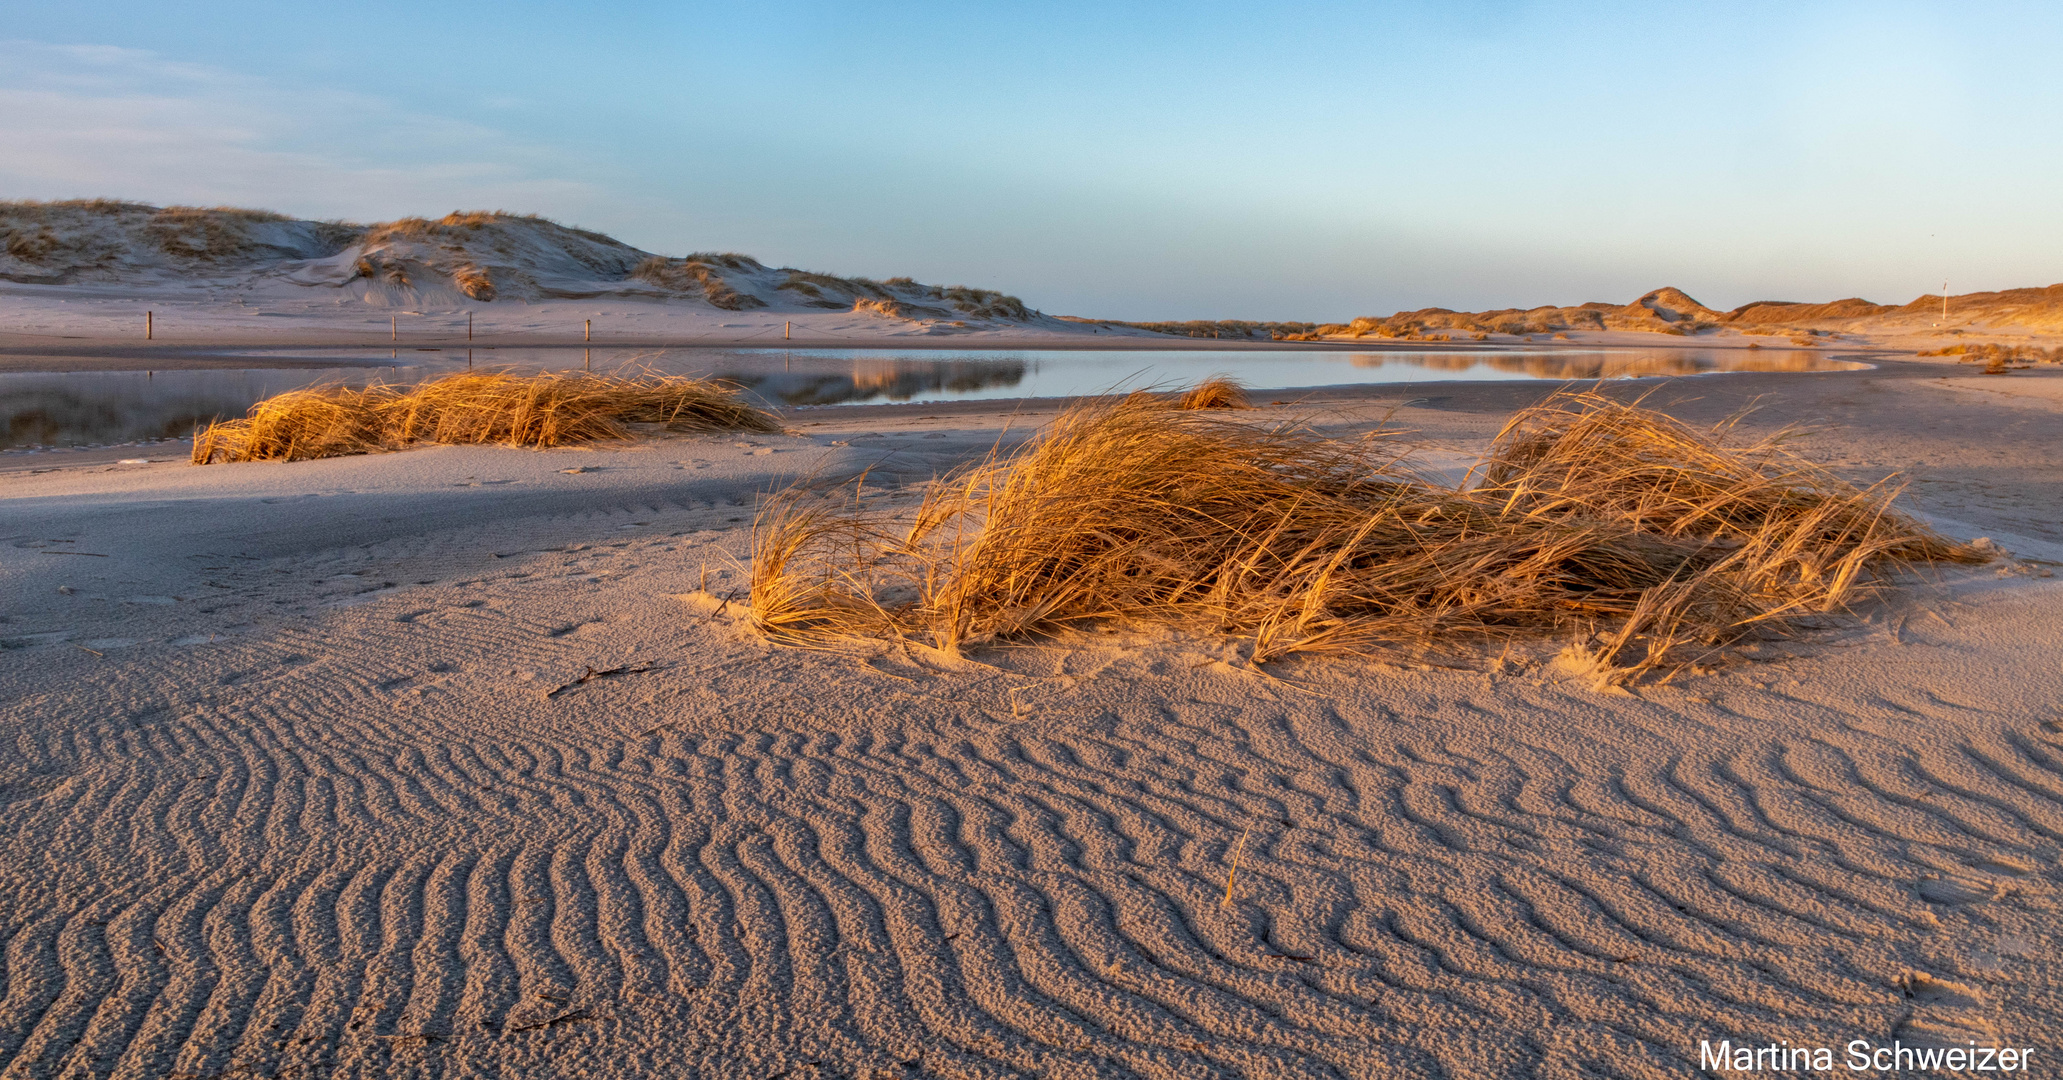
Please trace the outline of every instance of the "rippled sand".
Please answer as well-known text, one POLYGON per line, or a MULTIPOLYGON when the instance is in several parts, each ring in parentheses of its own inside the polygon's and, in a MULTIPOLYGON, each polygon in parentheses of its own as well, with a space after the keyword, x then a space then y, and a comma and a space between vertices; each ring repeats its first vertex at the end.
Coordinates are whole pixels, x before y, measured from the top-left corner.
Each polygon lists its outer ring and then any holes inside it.
MULTIPOLYGON (((913 501, 924 478, 1037 424, 1038 407, 796 414, 796 436, 664 439, 621 450, 526 452, 459 447, 292 465, 191 467, 43 454, 0 475, 0 959, 0 1076, 987 1077, 1682 1076, 1700 1041, 1999 1040, 2054 1062, 2063 1025, 2063 594, 2036 562, 1941 579, 1780 662, 1734 663, 1630 696, 1601 695, 1541 664, 1490 671, 1318 662, 1252 676, 1220 642, 1115 634, 952 662, 921 652, 872 660, 769 649, 741 633, 729 611, 754 498, 787 475, 872 467, 879 498, 913 501)), ((1805 452, 1860 477, 1913 468, 1916 499, 1951 531, 2057 560, 2063 420, 2040 394, 2012 401, 1875 373, 1705 380, 1653 399, 1703 421, 1781 388, 1753 425, 1819 422, 1805 452)), ((1534 387, 1446 387, 1395 414, 1460 463, 1534 387)), ((1397 393, 1313 405, 1319 424, 1364 428, 1399 404, 1397 393)))

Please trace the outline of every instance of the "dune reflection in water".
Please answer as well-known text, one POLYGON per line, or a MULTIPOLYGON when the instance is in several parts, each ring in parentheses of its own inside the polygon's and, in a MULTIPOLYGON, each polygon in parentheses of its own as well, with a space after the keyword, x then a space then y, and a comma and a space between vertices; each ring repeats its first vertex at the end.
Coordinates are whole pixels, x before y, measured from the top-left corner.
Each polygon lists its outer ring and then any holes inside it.
POLYGON ((1023 382, 1029 366, 1028 361, 1015 357, 1004 359, 955 359, 853 358, 848 372, 802 371, 761 372, 718 367, 709 374, 737 383, 768 402, 794 406, 807 405, 852 404, 874 401, 906 402, 921 398, 974 396, 979 392, 1012 388, 1023 382))
POLYGON ((1615 350, 1610 352, 1390 354, 1353 354, 1350 361, 1359 368, 1393 368, 1405 366, 1426 370, 1460 373, 1483 369, 1537 379, 1604 379, 1701 375, 1720 372, 1799 372, 1863 370, 1871 365, 1835 359, 1806 350, 1673 350, 1648 352, 1615 350))

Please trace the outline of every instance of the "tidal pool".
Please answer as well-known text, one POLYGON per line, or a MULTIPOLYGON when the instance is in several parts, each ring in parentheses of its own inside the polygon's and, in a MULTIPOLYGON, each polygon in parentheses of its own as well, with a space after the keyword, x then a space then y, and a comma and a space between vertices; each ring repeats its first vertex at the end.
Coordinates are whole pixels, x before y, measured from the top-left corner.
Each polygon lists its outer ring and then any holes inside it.
POLYGON ((1222 374, 1274 398, 1320 387, 1453 381, 1582 380, 1691 376, 1743 371, 1792 372, 1863 370, 1871 365, 1801 350, 1606 349, 1349 351, 1304 349, 1232 350, 636 349, 528 348, 437 349, 253 350, 210 354, 211 367, 123 371, 18 371, 0 374, 0 449, 115 445, 182 437, 211 418, 238 416, 264 396, 323 383, 412 382, 464 369, 654 371, 731 379, 763 404, 787 407, 1080 396, 1143 388, 1183 386, 1222 374), (241 358, 249 367, 218 366, 241 358))

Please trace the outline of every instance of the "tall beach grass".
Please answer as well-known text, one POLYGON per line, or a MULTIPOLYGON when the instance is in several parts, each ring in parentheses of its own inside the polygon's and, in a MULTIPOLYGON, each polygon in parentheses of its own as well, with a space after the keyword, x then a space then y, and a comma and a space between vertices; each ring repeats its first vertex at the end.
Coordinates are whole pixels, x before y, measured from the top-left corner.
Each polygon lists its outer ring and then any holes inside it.
POLYGON ((418 443, 487 444, 545 448, 627 438, 632 423, 661 423, 687 430, 779 431, 776 418, 743 402, 734 386, 708 380, 656 375, 628 377, 580 372, 521 375, 505 372, 463 372, 403 388, 377 384, 363 388, 336 386, 293 391, 260 401, 241 419, 214 422, 196 434, 192 458, 195 464, 248 461, 293 461, 399 449, 418 443))
POLYGON ((1734 445, 1729 430, 1699 432, 1658 412, 1590 393, 1565 393, 1513 417, 1468 485, 1448 486, 1425 478, 1384 438, 1335 439, 1293 423, 1262 424, 1178 407, 1161 396, 1142 393, 1077 405, 1034 440, 934 485, 915 513, 892 518, 797 487, 772 499, 755 525, 750 607, 753 626, 775 642, 821 648, 861 639, 916 639, 948 651, 1102 621, 1159 624, 1250 639, 1255 663, 1298 653, 1364 653, 1573 632, 1593 640, 1591 660, 1613 680, 1681 664, 1761 630, 1779 632, 1812 614, 1841 610, 1894 566, 1921 561, 1982 561, 1978 553, 1939 537, 1892 509, 1893 486, 1854 487, 1766 442, 1734 445))

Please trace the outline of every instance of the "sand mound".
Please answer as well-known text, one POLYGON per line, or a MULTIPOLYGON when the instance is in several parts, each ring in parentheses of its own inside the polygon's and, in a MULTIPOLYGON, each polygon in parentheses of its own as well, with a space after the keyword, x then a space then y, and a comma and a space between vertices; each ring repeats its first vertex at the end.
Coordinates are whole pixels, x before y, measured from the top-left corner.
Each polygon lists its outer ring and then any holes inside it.
POLYGON ((63 202, 0 202, 0 279, 34 284, 247 284, 269 278, 313 288, 332 288, 361 303, 383 307, 451 306, 498 301, 618 297, 706 303, 717 310, 864 310, 909 322, 1053 322, 1011 296, 989 290, 921 284, 905 277, 878 281, 766 266, 748 255, 706 252, 678 258, 655 255, 602 234, 526 214, 466 210, 435 218, 410 217, 373 225, 300 221, 273 212, 232 208, 156 207, 107 199, 63 202))
POLYGON ((1891 511, 1891 488, 1855 489, 1765 442, 1733 450, 1660 414, 1591 394, 1564 393, 1513 418, 1491 452, 1477 488, 1455 490, 1426 481, 1378 441, 1341 442, 1293 425, 1266 427, 1201 416, 1144 393, 1077 406, 1025 449, 989 461, 937 487, 908 526, 819 501, 803 487, 773 502, 755 533, 751 610, 758 630, 778 642, 821 646, 843 638, 921 636, 948 650, 1102 619, 1160 623, 1251 638, 1256 663, 1296 652, 1374 653, 1387 646, 1558 632, 1603 633, 1590 660, 1602 675, 1624 680, 1760 630, 1780 630, 1805 614, 1842 610, 1875 571, 1906 561, 1983 559, 1891 511))
POLYGON ((605 375, 546 373, 528 376, 467 372, 437 378, 407 389, 376 385, 360 389, 340 386, 288 392, 256 403, 245 419, 215 422, 197 434, 192 454, 194 464, 249 461, 296 461, 405 448, 419 442, 545 448, 627 438, 629 423, 662 423, 681 430, 778 431, 776 419, 741 402, 734 387, 687 377, 651 376, 629 379, 605 375))
POLYGON ((295 220, 271 212, 222 207, 159 207, 112 200, 76 200, 58 202, 0 201, 0 280, 45 284, 172 275, 189 276, 251 270, 286 262, 327 257, 343 250, 362 230, 355 226, 295 220))

